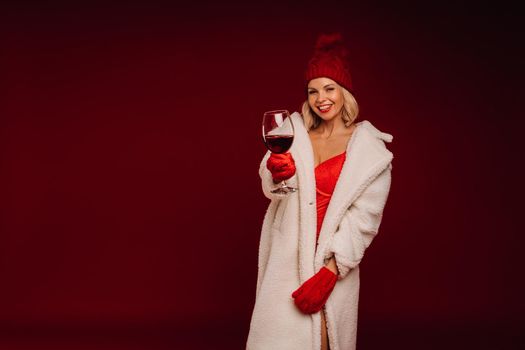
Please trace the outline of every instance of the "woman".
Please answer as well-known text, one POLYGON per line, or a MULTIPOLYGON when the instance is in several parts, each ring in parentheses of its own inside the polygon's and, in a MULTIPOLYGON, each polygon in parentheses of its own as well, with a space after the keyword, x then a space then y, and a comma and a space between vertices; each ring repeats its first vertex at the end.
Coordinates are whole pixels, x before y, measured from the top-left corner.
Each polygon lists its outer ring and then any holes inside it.
POLYGON ((357 104, 352 94, 352 85, 341 35, 321 35, 306 72, 307 98, 303 106, 303 115, 294 112, 291 117, 295 127, 295 137, 290 153, 282 155, 267 153, 261 163, 259 171, 263 192, 271 201, 263 222, 259 250, 258 277, 255 302, 247 343, 247 350, 271 349, 280 350, 330 349, 335 350, 356 349, 358 295, 359 291, 359 264, 367 248, 378 231, 390 188, 393 154, 385 147, 385 142, 392 142, 392 136, 379 131, 368 121, 355 122, 358 112, 357 104), (269 192, 283 179, 299 190, 295 193, 275 194, 269 192))

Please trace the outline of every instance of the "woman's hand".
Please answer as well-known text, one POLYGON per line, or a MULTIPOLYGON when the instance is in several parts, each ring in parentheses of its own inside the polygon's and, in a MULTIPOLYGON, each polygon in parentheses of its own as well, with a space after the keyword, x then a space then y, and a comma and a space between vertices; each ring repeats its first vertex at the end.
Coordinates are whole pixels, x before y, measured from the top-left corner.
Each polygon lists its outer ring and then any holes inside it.
POLYGON ((291 153, 288 152, 283 154, 278 154, 272 153, 268 159, 266 166, 269 171, 271 172, 274 182, 277 183, 287 179, 293 176, 296 172, 295 163, 291 153))
POLYGON ((293 292, 292 296, 295 300, 294 301, 295 305, 305 314, 310 314, 318 312, 323 307, 336 284, 337 280, 337 275, 324 266, 323 266, 319 272, 303 283, 300 288, 293 292))
POLYGON ((337 267, 337 264, 334 256, 332 256, 329 260, 327 264, 324 266, 327 268, 332 272, 337 275, 339 275, 339 271, 337 267))

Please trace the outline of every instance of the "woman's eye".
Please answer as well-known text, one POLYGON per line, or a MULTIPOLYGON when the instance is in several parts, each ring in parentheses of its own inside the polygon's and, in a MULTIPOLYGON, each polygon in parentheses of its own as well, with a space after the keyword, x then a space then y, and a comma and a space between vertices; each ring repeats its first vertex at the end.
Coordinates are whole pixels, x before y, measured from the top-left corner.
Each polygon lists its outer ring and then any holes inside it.
POLYGON ((335 89, 333 88, 327 88, 327 91, 332 91, 335 89))
POLYGON ((315 93, 317 91, 310 91, 308 92, 310 95, 315 93))

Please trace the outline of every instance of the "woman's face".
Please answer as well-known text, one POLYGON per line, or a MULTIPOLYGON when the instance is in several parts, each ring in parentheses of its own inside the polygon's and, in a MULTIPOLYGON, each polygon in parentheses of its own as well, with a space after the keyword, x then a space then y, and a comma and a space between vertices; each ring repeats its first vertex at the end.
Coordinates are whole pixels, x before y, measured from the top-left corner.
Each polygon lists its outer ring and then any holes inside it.
POLYGON ((340 116, 344 103, 342 88, 334 81, 328 78, 320 77, 321 78, 312 79, 308 84, 308 102, 313 111, 321 118, 326 121, 331 120, 336 117, 340 116))

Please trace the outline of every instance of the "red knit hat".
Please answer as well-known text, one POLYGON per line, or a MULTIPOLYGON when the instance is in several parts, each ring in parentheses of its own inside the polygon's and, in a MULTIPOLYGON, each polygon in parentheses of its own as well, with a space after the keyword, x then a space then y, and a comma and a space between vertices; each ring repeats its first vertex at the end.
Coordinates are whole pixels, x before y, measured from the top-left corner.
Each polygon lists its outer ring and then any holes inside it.
POLYGON ((314 55, 310 60, 305 74, 306 86, 310 80, 321 77, 326 77, 333 80, 351 92, 353 92, 352 82, 348 62, 348 52, 343 45, 343 39, 340 33, 332 34, 321 34, 318 38, 316 43, 314 55))

